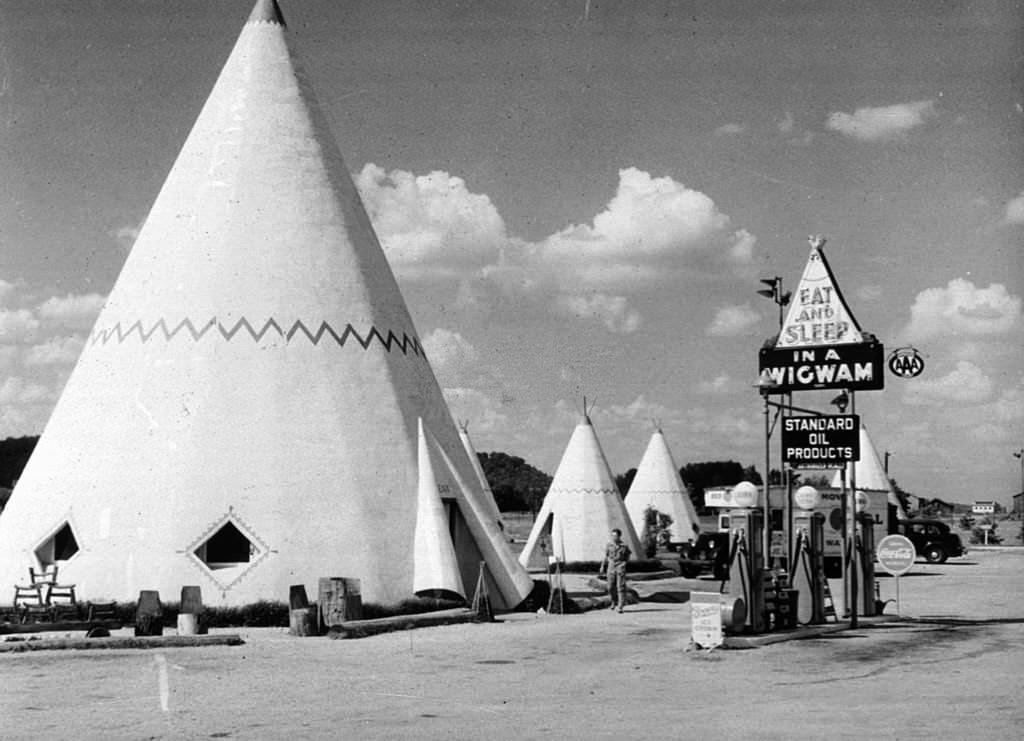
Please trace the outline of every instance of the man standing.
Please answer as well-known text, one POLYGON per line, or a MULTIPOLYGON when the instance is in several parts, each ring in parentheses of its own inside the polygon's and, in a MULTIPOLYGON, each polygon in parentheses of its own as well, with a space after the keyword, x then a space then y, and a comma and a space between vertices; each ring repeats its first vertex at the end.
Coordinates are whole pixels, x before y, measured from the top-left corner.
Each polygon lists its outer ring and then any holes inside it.
POLYGON ((608 589, 611 600, 610 609, 618 609, 618 613, 622 613, 626 600, 626 565, 631 553, 629 547, 622 542, 620 529, 616 528, 611 531, 612 540, 607 544, 604 559, 601 564, 599 575, 606 573, 608 589))

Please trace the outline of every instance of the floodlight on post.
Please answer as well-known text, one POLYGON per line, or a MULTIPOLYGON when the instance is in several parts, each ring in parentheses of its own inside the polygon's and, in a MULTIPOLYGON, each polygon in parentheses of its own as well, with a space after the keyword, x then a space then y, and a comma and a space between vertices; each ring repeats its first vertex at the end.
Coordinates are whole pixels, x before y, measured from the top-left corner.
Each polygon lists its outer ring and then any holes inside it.
POLYGON ((768 279, 760 279, 760 282, 770 287, 769 288, 756 290, 757 294, 773 300, 779 306, 779 327, 781 332, 784 323, 783 312, 783 308, 788 305, 791 299, 791 292, 783 292, 781 275, 768 279))

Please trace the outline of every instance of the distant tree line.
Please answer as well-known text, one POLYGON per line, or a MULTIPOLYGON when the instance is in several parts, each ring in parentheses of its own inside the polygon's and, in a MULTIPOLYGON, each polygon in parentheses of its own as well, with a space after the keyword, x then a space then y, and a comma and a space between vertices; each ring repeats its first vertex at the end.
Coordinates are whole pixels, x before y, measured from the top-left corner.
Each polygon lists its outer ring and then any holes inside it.
MULTIPOLYGON (((500 511, 538 511, 551 484, 552 477, 529 464, 521 458, 501 452, 478 453, 479 459, 500 511)), ((753 466, 744 466, 734 461, 713 461, 688 464, 680 468, 680 475, 698 512, 704 512, 704 492, 706 488, 727 487, 746 480, 761 486, 762 477, 753 466)), ((614 478, 621 497, 626 496, 638 469, 632 468, 614 478)))
POLYGON ((0 487, 12 488, 14 483, 20 476, 40 436, 27 436, 18 438, 8 438, 0 441, 0 487))

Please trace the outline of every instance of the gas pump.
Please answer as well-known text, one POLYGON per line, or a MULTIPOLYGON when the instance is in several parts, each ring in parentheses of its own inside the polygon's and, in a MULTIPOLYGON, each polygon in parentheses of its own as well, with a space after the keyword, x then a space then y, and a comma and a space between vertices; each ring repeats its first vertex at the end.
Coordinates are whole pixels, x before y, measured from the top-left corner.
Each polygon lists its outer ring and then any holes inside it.
POLYGON ((744 627, 748 632, 759 633, 764 631, 764 593, 763 580, 764 558, 762 533, 763 523, 761 511, 752 509, 734 509, 731 514, 730 525, 731 529, 729 563, 729 597, 742 599, 747 607, 744 627))
POLYGON ((874 537, 874 522, 872 516, 866 512, 857 514, 856 519, 856 559, 862 586, 860 595, 861 599, 860 615, 867 616, 875 615, 875 600, 874 555, 875 548, 874 537))
POLYGON ((823 549, 824 545, 823 527, 826 517, 822 514, 807 510, 793 513, 793 527, 796 539, 794 549, 794 561, 790 574, 791 585, 800 593, 797 611, 797 621, 801 624, 819 624, 825 622, 824 590, 825 578, 823 549))
POLYGON ((813 486, 805 485, 796 490, 792 499, 799 509, 793 513, 794 553, 790 576, 792 586, 799 591, 797 621, 802 624, 817 624, 825 622, 825 595, 827 587, 824 554, 824 529, 825 516, 814 511, 821 501, 820 493, 813 486))

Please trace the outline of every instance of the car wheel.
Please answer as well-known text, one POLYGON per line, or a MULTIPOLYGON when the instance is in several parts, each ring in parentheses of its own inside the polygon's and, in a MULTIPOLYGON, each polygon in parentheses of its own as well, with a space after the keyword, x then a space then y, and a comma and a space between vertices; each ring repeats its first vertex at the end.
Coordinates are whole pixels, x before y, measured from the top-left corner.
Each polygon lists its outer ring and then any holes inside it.
POLYGON ((925 548, 924 556, 927 561, 931 563, 945 563, 947 556, 944 550, 941 546, 932 545, 925 548))
POLYGON ((684 578, 691 579, 695 578, 699 576, 700 571, 697 567, 691 566, 680 566, 681 576, 684 578))

